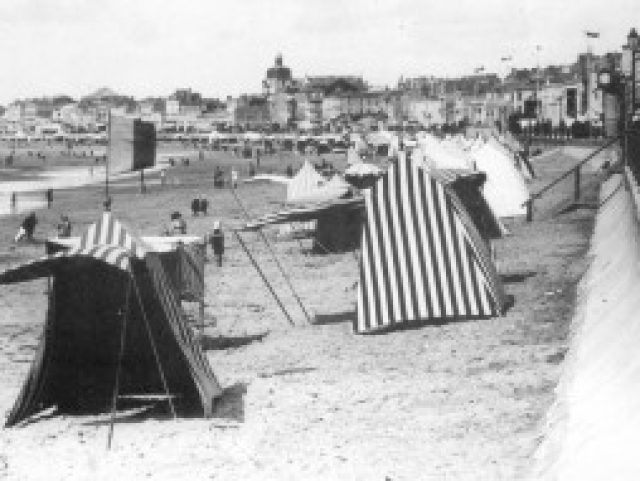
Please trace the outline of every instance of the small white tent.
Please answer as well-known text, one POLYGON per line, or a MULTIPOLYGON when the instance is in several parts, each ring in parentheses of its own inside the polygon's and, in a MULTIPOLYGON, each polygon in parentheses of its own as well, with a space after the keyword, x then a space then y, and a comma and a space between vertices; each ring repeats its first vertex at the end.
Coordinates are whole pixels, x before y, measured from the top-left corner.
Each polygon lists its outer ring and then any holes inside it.
POLYGON ((455 151, 445 148, 439 140, 431 135, 428 134, 423 137, 419 138, 417 147, 413 151, 412 156, 415 160, 422 161, 424 165, 434 169, 465 169, 463 170, 473 169, 473 163, 467 156, 455 151))
POLYGON ((293 203, 300 202, 308 202, 317 192, 318 188, 323 186, 326 182, 325 180, 307 160, 303 166, 287 185, 287 202, 293 203))
POLYGON ((526 214, 526 203, 529 199, 530 195, 522 174, 515 166, 513 160, 502 152, 489 142, 475 150, 471 154, 478 170, 486 173, 487 179, 483 187, 484 196, 494 212, 500 217, 512 217, 526 214))

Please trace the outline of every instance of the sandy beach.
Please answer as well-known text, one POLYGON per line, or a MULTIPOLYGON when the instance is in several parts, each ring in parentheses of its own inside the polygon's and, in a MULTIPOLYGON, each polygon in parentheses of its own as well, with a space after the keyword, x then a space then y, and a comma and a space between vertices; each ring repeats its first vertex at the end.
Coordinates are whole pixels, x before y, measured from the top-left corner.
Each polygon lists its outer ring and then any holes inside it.
MULTIPOLYGON (((210 232, 213 219, 220 219, 227 234, 227 250, 222 268, 209 261, 206 268, 206 328, 202 346, 225 391, 213 419, 172 419, 154 416, 121 417, 116 424, 113 448, 106 451, 108 416, 49 416, 28 425, 0 431, 0 476, 12 480, 190 479, 195 480, 509 480, 524 479, 540 437, 539 424, 552 400, 566 351, 576 285, 589 263, 586 254, 595 210, 585 208, 554 216, 558 204, 572 196, 571 177, 536 204, 535 221, 529 225, 520 219, 507 222, 512 235, 496 241, 498 269, 515 304, 504 316, 486 320, 450 323, 362 337, 353 333, 358 262, 353 253, 316 255, 306 252, 298 241, 277 238, 277 228, 265 231, 315 322, 308 324, 255 233, 244 237, 297 324, 291 328, 228 230, 244 221, 242 214, 229 191, 212 189, 214 165, 228 166, 240 161, 223 152, 207 153, 206 160, 169 169, 170 186, 153 185, 144 196, 134 184, 114 185, 113 213, 139 234, 156 235, 174 208, 187 214, 189 199, 205 191, 212 210, 208 217, 187 217, 190 235, 210 232)), ((0 306, 0 413, 8 413, 25 377, 44 323, 45 283, 41 281, 1 287, 0 306)), ((41 211, 36 243, 14 247, 9 243, 20 216, 8 216, 0 227, 0 269, 43 255, 43 239, 52 232, 60 212, 70 212, 76 233, 98 217, 102 202, 100 185, 86 185, 60 191, 51 210, 41 211)), ((283 185, 241 183, 237 193, 255 216, 279 209, 285 196, 283 185)), ((534 191, 577 162, 574 156, 560 149, 535 161, 538 176, 529 187, 534 191)), ((265 158, 264 170, 283 171, 288 163, 300 166, 301 158, 265 158)), ((596 199, 598 170, 584 172, 586 198, 596 199)))

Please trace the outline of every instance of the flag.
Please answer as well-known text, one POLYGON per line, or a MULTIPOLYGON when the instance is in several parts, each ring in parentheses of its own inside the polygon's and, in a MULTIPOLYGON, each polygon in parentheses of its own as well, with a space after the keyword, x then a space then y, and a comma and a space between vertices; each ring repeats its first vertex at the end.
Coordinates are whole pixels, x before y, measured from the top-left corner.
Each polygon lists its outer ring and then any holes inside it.
POLYGON ((589 38, 599 38, 600 35, 599 32, 585 31, 586 36, 589 38))

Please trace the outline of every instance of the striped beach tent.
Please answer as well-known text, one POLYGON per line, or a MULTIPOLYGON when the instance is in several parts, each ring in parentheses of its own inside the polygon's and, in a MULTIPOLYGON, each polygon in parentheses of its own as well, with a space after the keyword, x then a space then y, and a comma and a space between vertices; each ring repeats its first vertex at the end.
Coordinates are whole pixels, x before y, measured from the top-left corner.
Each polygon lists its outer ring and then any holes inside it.
POLYGON ((48 275, 47 273, 58 264, 62 258, 76 258, 81 257, 90 258, 106 263, 124 271, 129 271, 132 257, 143 259, 148 251, 143 242, 132 235, 119 221, 114 218, 110 212, 104 212, 100 220, 90 225, 86 232, 82 235, 78 243, 69 249, 62 250, 45 256, 14 269, 10 269, 0 274, 0 283, 18 282, 25 281, 48 275))
POLYGON ((372 187, 365 192, 366 215, 362 236, 360 274, 354 330, 359 333, 367 333, 397 327, 406 327, 423 323, 486 317, 500 314, 504 307, 504 293, 488 250, 463 205, 454 192, 448 189, 424 168, 402 155, 372 187))
POLYGON ((212 416, 214 398, 221 394, 222 390, 204 354, 195 340, 181 306, 179 294, 163 265, 161 253, 151 250, 106 211, 97 223, 91 225, 77 243, 69 248, 0 273, 0 285, 49 277, 48 306, 43 334, 25 383, 6 421, 6 426, 12 426, 44 409, 55 406, 58 412, 75 414, 103 412, 116 407, 115 403, 132 403, 135 398, 143 402, 158 399, 169 402, 173 414, 212 416))

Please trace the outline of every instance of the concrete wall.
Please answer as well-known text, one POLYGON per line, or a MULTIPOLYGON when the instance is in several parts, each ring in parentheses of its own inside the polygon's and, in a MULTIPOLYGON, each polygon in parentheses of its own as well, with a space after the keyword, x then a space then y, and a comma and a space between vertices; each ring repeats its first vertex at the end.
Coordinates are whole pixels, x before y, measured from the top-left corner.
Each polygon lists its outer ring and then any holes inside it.
POLYGON ((592 264, 580 284, 577 307, 572 326, 571 346, 563 365, 563 373, 556 391, 556 399, 542 427, 543 440, 534 458, 535 468, 530 479, 543 480, 637 480, 640 472, 640 457, 637 452, 640 441, 640 329, 640 234, 638 216, 638 188, 628 171, 625 176, 617 173, 602 185, 599 208, 590 251, 592 264))

